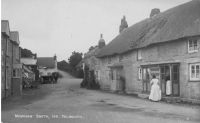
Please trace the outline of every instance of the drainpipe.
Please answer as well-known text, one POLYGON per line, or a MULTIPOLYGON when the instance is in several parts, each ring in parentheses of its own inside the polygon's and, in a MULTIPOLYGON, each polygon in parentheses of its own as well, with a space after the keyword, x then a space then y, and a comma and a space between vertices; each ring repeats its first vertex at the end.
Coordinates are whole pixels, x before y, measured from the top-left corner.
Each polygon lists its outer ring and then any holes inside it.
POLYGON ((12 54, 11 52, 12 56, 11 54, 11 61, 12 59, 11 64, 11 95, 13 95, 13 56, 14 58, 13 51, 13 46, 14 44, 13 43, 11 44, 12 48, 12 54))

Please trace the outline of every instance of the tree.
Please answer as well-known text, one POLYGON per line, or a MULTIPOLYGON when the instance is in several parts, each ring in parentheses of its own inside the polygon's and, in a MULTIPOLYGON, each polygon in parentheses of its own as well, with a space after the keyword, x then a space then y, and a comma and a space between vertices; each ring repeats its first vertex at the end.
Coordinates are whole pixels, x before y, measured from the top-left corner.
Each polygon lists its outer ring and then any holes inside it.
POLYGON ((57 66, 59 70, 62 70, 67 72, 71 70, 71 66, 69 65, 70 64, 65 61, 65 60, 61 60, 63 61, 57 62, 57 66))
POLYGON ((31 50, 25 48, 23 49, 22 47, 21 52, 21 57, 25 58, 29 58, 33 56, 34 55, 36 54, 33 54, 31 50))
POLYGON ((82 53, 81 53, 75 51, 71 53, 73 54, 69 57, 68 61, 71 67, 75 68, 77 66, 75 65, 79 65, 78 64, 82 59, 82 53))

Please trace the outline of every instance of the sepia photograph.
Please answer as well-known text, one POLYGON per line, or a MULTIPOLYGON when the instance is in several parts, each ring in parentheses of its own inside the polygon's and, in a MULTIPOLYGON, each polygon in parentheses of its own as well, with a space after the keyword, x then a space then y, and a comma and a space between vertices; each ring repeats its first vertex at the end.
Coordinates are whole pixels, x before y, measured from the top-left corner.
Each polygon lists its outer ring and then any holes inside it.
POLYGON ((200 0, 1 0, 1 123, 200 123, 200 0))

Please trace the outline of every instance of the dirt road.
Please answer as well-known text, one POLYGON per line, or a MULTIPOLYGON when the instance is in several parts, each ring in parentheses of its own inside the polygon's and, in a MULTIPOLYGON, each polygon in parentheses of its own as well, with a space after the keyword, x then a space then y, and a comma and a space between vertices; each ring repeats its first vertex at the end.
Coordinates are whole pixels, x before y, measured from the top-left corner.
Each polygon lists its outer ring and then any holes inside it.
POLYGON ((200 122, 200 106, 176 105, 168 104, 161 102, 151 102, 148 100, 140 99, 135 97, 113 94, 100 91, 81 89, 79 85, 80 85, 81 79, 77 79, 62 71, 63 78, 58 80, 58 84, 45 84, 41 85, 39 89, 29 90, 25 90, 23 95, 21 97, 13 98, 8 99, 2 102, 2 122, 5 123, 145 123, 149 122, 156 123, 173 123, 200 122))

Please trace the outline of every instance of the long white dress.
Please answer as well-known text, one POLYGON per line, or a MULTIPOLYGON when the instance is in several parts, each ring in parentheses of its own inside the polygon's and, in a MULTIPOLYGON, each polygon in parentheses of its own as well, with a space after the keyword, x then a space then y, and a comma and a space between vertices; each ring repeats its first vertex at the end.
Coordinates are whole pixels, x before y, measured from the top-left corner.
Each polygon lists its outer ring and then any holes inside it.
POLYGON ((151 86, 152 84, 150 93, 149 98, 150 100, 157 101, 161 100, 161 90, 158 84, 159 82, 159 80, 155 78, 150 81, 151 86))

